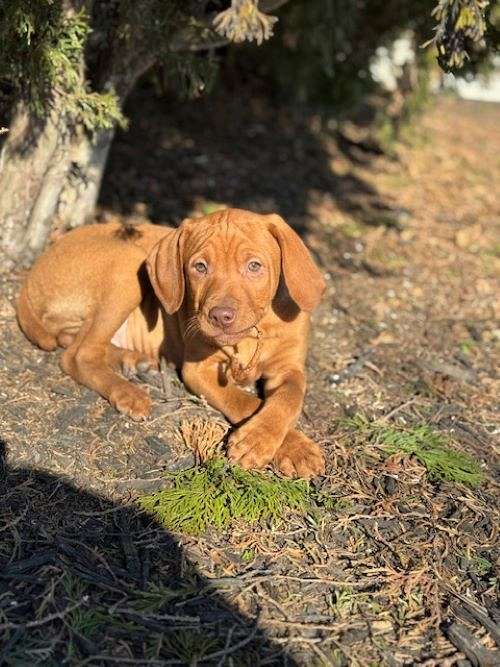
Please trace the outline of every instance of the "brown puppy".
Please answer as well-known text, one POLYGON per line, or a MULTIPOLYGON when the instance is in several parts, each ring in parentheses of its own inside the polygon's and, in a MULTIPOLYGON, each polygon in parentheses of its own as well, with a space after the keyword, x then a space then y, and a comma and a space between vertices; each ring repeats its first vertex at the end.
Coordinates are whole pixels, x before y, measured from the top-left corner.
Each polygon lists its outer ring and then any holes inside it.
POLYGON ((151 401, 145 392, 116 373, 117 369, 145 368, 157 365, 161 355, 177 366, 187 387, 195 394, 202 395, 237 427, 229 439, 228 456, 246 468, 261 468, 272 461, 285 475, 307 477, 323 472, 323 457, 319 447, 294 428, 302 407, 306 381, 304 369, 310 316, 324 289, 324 282, 304 244, 292 229, 277 215, 264 216, 230 208, 199 219, 186 219, 177 230, 145 224, 137 226, 131 237, 117 224, 93 225, 73 231, 54 244, 32 267, 16 305, 19 322, 27 337, 45 350, 65 347, 60 366, 79 382, 102 394, 120 411, 138 420, 148 416, 151 401), (261 377, 265 383, 263 401, 238 386, 252 384, 261 377))

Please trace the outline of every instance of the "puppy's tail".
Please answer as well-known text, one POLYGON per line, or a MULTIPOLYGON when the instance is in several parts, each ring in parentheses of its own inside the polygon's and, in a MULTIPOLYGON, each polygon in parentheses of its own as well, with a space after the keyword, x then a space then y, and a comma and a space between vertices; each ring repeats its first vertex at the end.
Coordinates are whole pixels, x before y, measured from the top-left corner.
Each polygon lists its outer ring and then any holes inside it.
POLYGON ((16 306, 16 313, 18 322, 23 332, 30 341, 44 350, 49 351, 56 349, 58 345, 56 339, 51 333, 47 331, 43 324, 34 311, 29 300, 26 283, 22 288, 16 306))

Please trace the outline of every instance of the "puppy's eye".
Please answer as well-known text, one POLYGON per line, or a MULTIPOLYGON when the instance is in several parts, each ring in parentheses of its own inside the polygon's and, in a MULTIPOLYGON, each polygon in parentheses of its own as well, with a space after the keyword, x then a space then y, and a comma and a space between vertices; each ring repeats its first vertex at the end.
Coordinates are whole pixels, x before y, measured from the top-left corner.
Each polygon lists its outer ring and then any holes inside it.
POLYGON ((259 261, 255 260, 253 260, 248 263, 248 267, 247 267, 249 271, 255 273, 259 272, 262 267, 262 265, 259 261))
POLYGON ((208 269, 207 264, 202 261, 198 261, 193 265, 196 272, 202 274, 206 274, 208 269))

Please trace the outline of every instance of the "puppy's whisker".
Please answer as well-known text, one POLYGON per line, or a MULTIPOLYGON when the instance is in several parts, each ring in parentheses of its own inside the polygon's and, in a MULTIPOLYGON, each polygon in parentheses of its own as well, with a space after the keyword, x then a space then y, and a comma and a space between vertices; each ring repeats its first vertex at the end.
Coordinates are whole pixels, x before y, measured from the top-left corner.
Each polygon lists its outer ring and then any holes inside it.
POLYGON ((187 339, 191 338, 194 333, 195 329, 195 327, 188 327, 184 332, 183 336, 184 340, 189 340, 187 339))
POLYGON ((194 329, 192 329, 184 335, 184 341, 186 342, 195 337, 197 330, 197 329, 192 328, 194 329))
POLYGON ((197 316, 193 316, 187 320, 186 328, 183 333, 183 337, 184 341, 187 341, 195 336, 200 330, 200 325, 197 316))
POLYGON ((186 329, 190 328, 192 325, 197 323, 197 319, 196 315, 192 315, 194 316, 189 317, 186 323, 186 329))

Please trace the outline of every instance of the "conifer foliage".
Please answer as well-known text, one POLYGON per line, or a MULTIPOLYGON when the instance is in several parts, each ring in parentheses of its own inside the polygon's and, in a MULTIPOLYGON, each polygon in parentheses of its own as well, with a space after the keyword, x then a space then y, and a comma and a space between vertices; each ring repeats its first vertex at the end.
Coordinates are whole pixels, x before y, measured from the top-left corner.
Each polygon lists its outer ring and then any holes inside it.
POLYGON ((406 29, 414 30, 418 38, 431 34, 433 9, 438 24, 431 44, 435 46, 443 69, 457 69, 498 38, 497 17, 489 0, 390 0, 360 0, 355 3, 345 0, 130 0, 3 0, 0 4, 0 182, 0 265, 5 271, 20 263, 28 263, 41 251, 54 228, 75 227, 91 220, 115 127, 127 125, 123 112, 124 101, 140 77, 154 66, 161 66, 173 88, 192 96, 203 94, 214 79, 218 61, 225 55, 219 49, 246 41, 255 50, 253 57, 277 89, 304 102, 317 102, 318 96, 349 100, 353 91, 362 96, 369 88, 368 65, 378 46, 388 43, 406 29))

